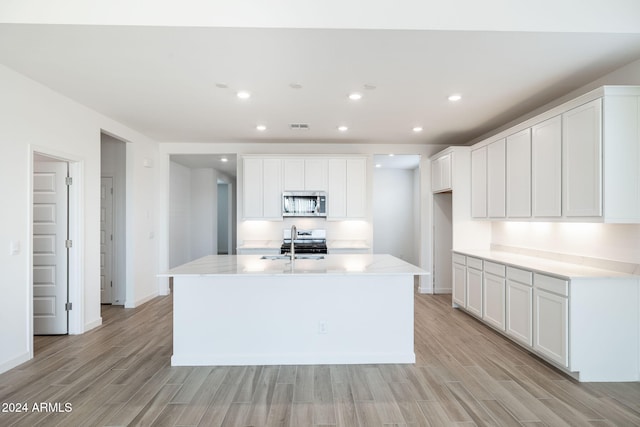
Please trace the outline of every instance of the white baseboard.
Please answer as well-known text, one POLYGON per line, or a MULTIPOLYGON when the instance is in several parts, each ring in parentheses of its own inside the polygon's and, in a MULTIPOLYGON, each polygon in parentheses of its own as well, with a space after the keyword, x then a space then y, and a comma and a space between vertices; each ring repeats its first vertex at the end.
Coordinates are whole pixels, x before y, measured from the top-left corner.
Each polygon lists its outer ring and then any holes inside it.
POLYGON ((30 356, 29 352, 26 352, 17 357, 5 362, 0 364, 0 374, 5 372, 18 366, 30 360, 30 356))
POLYGON ((125 303, 125 308, 134 308, 139 306, 149 301, 158 296, 159 296, 159 292, 155 292, 147 296, 137 300, 132 304, 134 305, 130 305, 128 301, 126 302, 125 303))
POLYGON ((95 328, 96 328, 102 325, 102 319, 101 317, 92 322, 85 324, 85 327, 83 333, 95 328))

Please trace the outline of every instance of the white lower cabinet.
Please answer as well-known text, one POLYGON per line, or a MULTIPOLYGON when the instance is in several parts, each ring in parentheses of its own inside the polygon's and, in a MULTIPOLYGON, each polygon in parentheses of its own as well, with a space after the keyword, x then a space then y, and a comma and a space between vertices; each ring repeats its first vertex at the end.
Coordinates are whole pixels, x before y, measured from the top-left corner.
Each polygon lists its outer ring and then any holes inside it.
POLYGON ((564 290, 568 288, 568 283, 562 280, 537 274, 534 278, 533 301, 533 312, 534 332, 533 349, 564 367, 569 367, 568 336, 568 296, 564 290), (558 293, 547 291, 549 282, 553 283, 558 293))
POLYGON ((483 314, 482 308, 483 296, 483 272, 482 267, 483 261, 475 258, 467 257, 466 292, 466 307, 467 311, 481 318, 483 314))
POLYGON ((483 319, 484 321, 501 330, 505 331, 505 278, 491 273, 485 272, 484 277, 483 308, 483 319))
MULTIPOLYGON (((529 282, 521 283, 510 276, 510 270, 516 270, 508 267, 506 283, 506 332, 509 336, 525 345, 529 346, 533 346, 533 334, 532 330, 533 324, 532 320, 533 298, 533 289, 530 278, 529 282)), ((531 273, 523 271, 523 273, 531 277, 531 273)))
POLYGON ((453 284, 452 289, 452 300, 453 304, 464 308, 466 304, 466 257, 458 254, 453 254, 453 263, 452 280, 453 284))
MULTIPOLYGON (((546 273, 533 272, 523 265, 503 264, 490 259, 453 252, 453 305, 480 319, 489 326, 581 381, 597 382, 640 381, 640 324, 638 320, 640 316, 640 281, 637 276, 621 274, 617 277, 591 276, 580 276, 568 278, 554 276, 553 270, 546 273)), ((529 262, 538 263, 533 257, 529 262)))

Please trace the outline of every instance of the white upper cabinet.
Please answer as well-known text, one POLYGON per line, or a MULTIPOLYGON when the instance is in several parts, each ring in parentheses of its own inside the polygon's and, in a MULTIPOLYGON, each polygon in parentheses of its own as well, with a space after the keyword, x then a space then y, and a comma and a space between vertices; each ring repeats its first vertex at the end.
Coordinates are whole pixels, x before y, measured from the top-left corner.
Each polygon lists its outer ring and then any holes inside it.
POLYGON ((305 190, 305 159, 283 159, 283 191, 298 191, 305 190))
POLYGON ((319 158, 305 159, 299 158, 283 160, 284 176, 284 191, 327 191, 327 176, 328 168, 327 159, 319 158))
POLYGON ((431 164, 431 182, 432 192, 440 192, 452 190, 452 154, 450 153, 432 159, 431 164))
POLYGON ((562 123, 561 116, 556 116, 532 127, 532 213, 534 217, 543 217, 556 218, 561 216, 562 192, 562 123))
POLYGON ((474 218, 487 218, 487 147, 484 146, 471 151, 471 216, 474 218))
POLYGON ((481 142, 472 147, 471 190, 472 218, 505 218, 512 218, 549 219, 559 221, 584 221, 614 223, 640 223, 640 86, 604 86, 501 132, 488 141, 481 142))
POLYGON ((487 147, 487 216, 491 218, 505 218, 506 196, 506 149, 505 138, 491 143, 487 147))
POLYGON ((367 189, 366 158, 333 158, 328 160, 328 183, 327 204, 328 208, 327 219, 357 219, 366 217, 367 207, 367 189))
POLYGON ((263 219, 282 220, 281 202, 282 198, 282 161, 277 159, 245 157, 243 161, 243 219, 263 219))
POLYGON ((321 158, 313 159, 305 159, 304 174, 305 190, 314 191, 327 191, 328 187, 328 180, 327 176, 328 172, 328 160, 321 158))
POLYGON ((531 129, 526 129, 510 136, 506 140, 506 183, 507 193, 506 197, 507 207, 507 217, 512 218, 527 218, 531 216, 531 129))
POLYGON ((563 194, 564 198, 563 205, 564 215, 568 217, 597 217, 602 215, 602 102, 600 98, 568 111, 562 115, 563 129, 563 194))

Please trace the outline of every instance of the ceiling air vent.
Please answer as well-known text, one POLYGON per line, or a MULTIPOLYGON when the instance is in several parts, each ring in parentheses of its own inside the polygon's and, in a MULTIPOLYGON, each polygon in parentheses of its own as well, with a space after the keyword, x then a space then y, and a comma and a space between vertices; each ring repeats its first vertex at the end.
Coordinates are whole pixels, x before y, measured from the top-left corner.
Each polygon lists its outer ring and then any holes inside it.
POLYGON ((291 131, 292 130, 309 130, 309 124, 305 123, 293 123, 289 125, 291 131))

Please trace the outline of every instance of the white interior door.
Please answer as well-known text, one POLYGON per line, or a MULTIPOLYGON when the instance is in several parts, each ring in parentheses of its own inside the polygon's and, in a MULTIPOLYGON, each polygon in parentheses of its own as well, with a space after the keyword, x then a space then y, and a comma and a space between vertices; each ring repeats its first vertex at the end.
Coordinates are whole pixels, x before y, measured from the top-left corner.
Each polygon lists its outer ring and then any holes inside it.
POLYGON ((66 162, 51 160, 53 161, 34 161, 33 198, 33 295, 34 335, 68 334, 68 314, 66 307, 68 300, 68 250, 66 242, 68 238, 68 188, 66 184, 68 173, 68 166, 66 162))
POLYGON ((102 304, 113 304, 113 299, 113 211, 113 177, 102 177, 101 182, 100 241, 101 301, 102 304))

